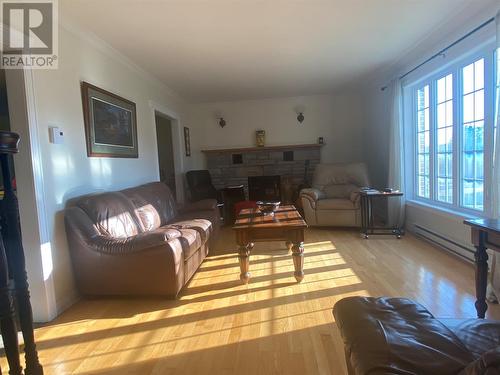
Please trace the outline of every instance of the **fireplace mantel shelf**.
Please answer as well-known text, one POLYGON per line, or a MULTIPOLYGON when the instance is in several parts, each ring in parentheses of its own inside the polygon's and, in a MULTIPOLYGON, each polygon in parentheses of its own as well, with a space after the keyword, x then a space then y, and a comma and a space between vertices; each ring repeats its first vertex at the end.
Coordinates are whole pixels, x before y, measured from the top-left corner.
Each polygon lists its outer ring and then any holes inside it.
POLYGON ((226 149, 214 149, 200 150, 204 153, 237 153, 259 151, 263 151, 286 150, 294 149, 313 148, 319 148, 325 145, 323 144, 301 144, 297 145, 285 145, 275 146, 253 147, 230 148, 226 149))

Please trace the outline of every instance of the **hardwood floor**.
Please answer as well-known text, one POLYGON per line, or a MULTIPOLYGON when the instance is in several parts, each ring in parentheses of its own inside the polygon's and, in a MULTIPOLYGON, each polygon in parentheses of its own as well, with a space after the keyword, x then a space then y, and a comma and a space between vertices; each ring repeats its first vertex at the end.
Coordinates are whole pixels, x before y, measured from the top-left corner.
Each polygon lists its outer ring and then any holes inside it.
MULTIPOLYGON (((473 267, 409 235, 400 240, 391 237, 362 240, 357 232, 311 229, 306 232, 304 281, 297 285, 293 276, 293 263, 284 243, 257 243, 252 253, 250 267, 252 278, 248 285, 241 285, 233 233, 228 229, 224 229, 216 249, 216 255, 208 257, 177 301, 158 299, 106 299, 82 300, 52 323, 36 330, 36 337, 45 374, 205 374, 345 374, 343 347, 331 313, 332 306, 341 298, 353 295, 382 295, 410 297, 420 302, 438 317, 475 317, 473 290, 473 267)), ((487 317, 500 319, 500 306, 490 304, 487 317)), ((1 358, 2 372, 7 373, 6 360, 1 358)))

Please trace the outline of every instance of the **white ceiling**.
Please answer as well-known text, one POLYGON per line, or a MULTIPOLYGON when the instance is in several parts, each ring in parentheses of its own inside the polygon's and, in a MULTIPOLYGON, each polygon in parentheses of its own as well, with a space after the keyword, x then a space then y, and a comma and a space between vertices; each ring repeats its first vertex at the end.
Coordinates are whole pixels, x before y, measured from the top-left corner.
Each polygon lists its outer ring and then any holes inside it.
POLYGON ((480 6, 482 1, 475 0, 243 0, 60 0, 60 17, 76 22, 77 26, 92 32, 143 68, 162 80, 167 86, 188 100, 199 102, 248 99, 328 93, 374 71, 394 62, 451 17, 467 7, 480 6))

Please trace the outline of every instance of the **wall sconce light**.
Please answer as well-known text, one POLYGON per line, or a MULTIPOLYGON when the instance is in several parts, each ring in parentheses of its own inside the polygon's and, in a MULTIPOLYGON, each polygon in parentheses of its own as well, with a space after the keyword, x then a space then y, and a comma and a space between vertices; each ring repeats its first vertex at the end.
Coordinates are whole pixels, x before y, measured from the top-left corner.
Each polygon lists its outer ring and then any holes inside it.
POLYGON ((297 120, 300 124, 301 123, 303 122, 305 118, 303 114, 303 112, 299 112, 298 117, 297 115, 297 120))
POLYGON ((219 120, 219 122, 218 122, 221 128, 224 128, 226 126, 226 122, 223 117, 220 117, 219 120))

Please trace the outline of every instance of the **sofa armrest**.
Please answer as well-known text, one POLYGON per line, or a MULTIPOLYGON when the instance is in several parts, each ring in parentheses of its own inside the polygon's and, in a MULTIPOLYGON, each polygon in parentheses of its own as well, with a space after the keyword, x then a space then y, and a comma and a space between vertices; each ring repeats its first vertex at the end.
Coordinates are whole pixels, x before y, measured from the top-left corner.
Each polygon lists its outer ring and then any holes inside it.
POLYGON ((180 213, 185 213, 189 212, 198 211, 213 210, 217 208, 217 200, 213 199, 204 199, 191 203, 187 204, 187 205, 182 207, 179 209, 180 213))
POLYGON ((325 193, 318 189, 312 188, 305 188, 307 189, 302 189, 300 192, 300 196, 315 201, 322 199, 326 197, 325 193))

